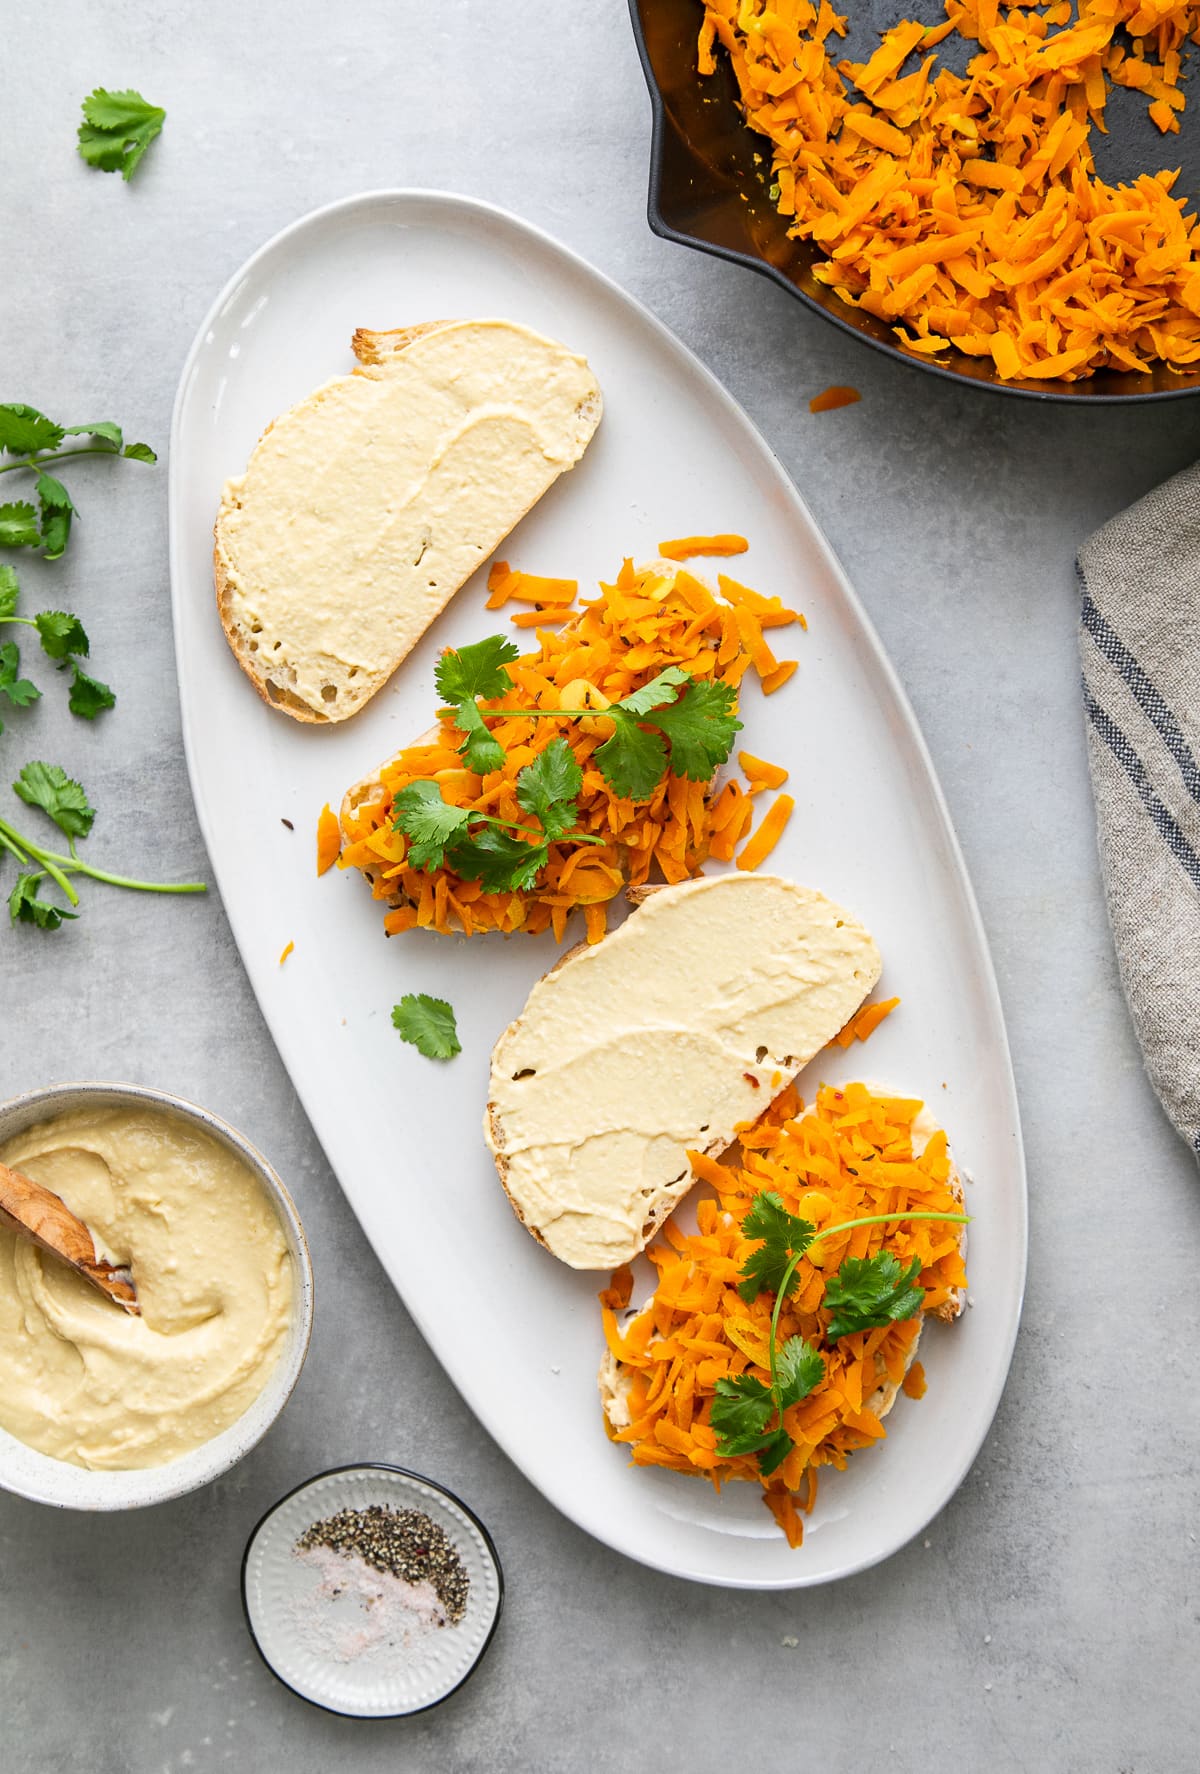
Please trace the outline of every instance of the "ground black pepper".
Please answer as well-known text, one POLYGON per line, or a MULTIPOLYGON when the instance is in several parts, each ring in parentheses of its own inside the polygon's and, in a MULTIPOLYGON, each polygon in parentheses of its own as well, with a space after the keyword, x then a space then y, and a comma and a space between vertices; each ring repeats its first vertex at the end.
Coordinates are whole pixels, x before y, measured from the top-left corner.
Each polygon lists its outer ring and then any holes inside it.
POLYGON ((413 1584, 429 1580, 451 1624, 457 1625, 464 1617, 469 1591, 469 1577, 457 1549, 445 1531, 422 1512, 414 1509, 394 1510, 386 1505, 371 1505, 362 1510, 346 1509, 329 1518, 313 1523, 295 1543, 299 1553, 322 1545, 340 1553, 356 1555, 371 1567, 413 1584))

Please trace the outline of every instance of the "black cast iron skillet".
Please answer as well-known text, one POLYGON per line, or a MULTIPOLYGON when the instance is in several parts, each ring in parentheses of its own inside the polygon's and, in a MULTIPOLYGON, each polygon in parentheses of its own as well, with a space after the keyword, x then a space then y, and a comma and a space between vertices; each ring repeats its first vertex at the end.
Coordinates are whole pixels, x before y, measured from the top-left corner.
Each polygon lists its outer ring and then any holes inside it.
MULTIPOLYGON (((950 381, 1044 401, 1106 403, 1171 399, 1200 392, 1200 369, 1182 375, 1160 367, 1145 375, 1107 370, 1075 383, 1002 382, 990 365, 960 352, 940 353, 937 361, 905 349, 887 324, 847 304, 811 275, 821 256, 810 243, 791 239, 767 192, 770 175, 770 144, 747 128, 739 108, 736 81, 725 57, 719 51, 717 74, 702 80, 697 71, 696 39, 703 14, 700 0, 630 0, 631 19, 650 93, 653 117, 648 209, 649 226, 661 236, 763 272, 837 326, 883 352, 950 381)), ((1200 189, 1200 126, 1190 114, 1200 97, 1190 97, 1180 136, 1161 137, 1146 116, 1145 99, 1119 89, 1111 94, 1107 106, 1108 137, 1093 140, 1100 175, 1113 181, 1183 164, 1175 195, 1194 196, 1200 189)), ((904 17, 942 17, 937 1, 858 0, 845 52, 850 58, 868 56, 882 29, 904 17)))

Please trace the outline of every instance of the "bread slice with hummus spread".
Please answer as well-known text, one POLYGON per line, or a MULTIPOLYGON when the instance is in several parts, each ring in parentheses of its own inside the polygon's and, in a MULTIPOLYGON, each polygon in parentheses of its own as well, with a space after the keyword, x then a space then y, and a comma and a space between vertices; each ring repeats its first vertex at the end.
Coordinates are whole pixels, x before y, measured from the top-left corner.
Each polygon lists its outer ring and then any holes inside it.
POLYGON ((532 1234, 571 1268, 612 1269, 640 1252, 694 1181, 688 1151, 724 1151, 850 1018, 879 978, 881 960, 873 938, 858 921, 819 892, 772 875, 728 874, 660 888, 601 944, 573 949, 534 987, 523 1013, 494 1047, 484 1133, 513 1208, 532 1234))
POLYGON ((215 527, 214 573, 220 618, 235 657, 265 700, 300 721, 336 723, 354 714, 382 687, 454 594, 558 478, 582 457, 602 414, 601 391, 585 359, 526 327, 502 319, 435 322, 390 332, 357 331, 352 344, 360 367, 321 386, 268 427, 242 475, 226 482, 215 527))

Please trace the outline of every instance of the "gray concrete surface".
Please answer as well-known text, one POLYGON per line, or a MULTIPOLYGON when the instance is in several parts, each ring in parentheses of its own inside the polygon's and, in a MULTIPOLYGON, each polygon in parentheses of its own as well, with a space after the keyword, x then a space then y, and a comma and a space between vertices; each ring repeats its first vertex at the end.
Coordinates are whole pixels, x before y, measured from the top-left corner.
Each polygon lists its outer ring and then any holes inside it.
MULTIPOLYGON (((866 353, 760 280, 654 240, 643 222, 648 107, 621 0, 318 4, 152 6, 63 0, 53 8, 7 8, 0 202, 0 395, 76 417, 111 416, 164 449, 179 365, 214 291, 264 238, 314 205, 357 190, 399 183, 456 188, 502 203, 556 233, 643 299, 723 377, 792 471, 880 628, 923 721, 971 867, 999 970, 1025 1118, 1033 1205, 1026 1317, 1007 1393, 975 1470, 927 1535, 877 1570, 821 1592, 768 1596, 704 1590, 652 1574, 597 1546, 553 1512, 495 1449, 452 1393, 373 1259, 308 1128, 250 995, 219 901, 159 902, 96 888, 79 923, 53 937, 0 928, 0 1095, 76 1075, 123 1076, 183 1092, 223 1113, 268 1151, 297 1194, 322 1280, 314 1345, 298 1396, 268 1441, 228 1478, 197 1497, 126 1519, 67 1518, 0 1496, 0 1763, 7 1774, 356 1769, 519 1771, 742 1768, 1172 1774, 1195 1766, 1198 1627, 1197 1519, 1200 1178, 1151 1097, 1122 1003, 1100 896, 1077 683, 1073 551, 1091 527, 1197 455, 1200 400, 1128 411, 1050 409, 957 390, 866 353), (493 1526, 508 1571, 508 1611, 488 1662, 458 1698, 416 1721, 360 1726, 321 1715, 284 1692, 256 1660, 241 1623, 236 1576, 245 1534, 266 1504, 313 1469, 357 1456, 401 1460, 451 1482, 493 1526), (132 187, 84 169, 72 150, 79 100, 96 84, 133 85, 169 109, 167 128, 132 187), (813 419, 807 397, 835 381, 859 386, 861 405, 813 419)), ((5 774, 28 756, 59 757, 83 779, 100 811, 91 845, 118 864, 184 878, 206 872, 181 753, 168 605, 165 472, 95 461, 71 477, 82 517, 65 562, 22 565, 27 608, 66 603, 88 623, 97 673, 119 688, 119 709, 92 730, 67 716, 58 684, 0 739, 5 774)))

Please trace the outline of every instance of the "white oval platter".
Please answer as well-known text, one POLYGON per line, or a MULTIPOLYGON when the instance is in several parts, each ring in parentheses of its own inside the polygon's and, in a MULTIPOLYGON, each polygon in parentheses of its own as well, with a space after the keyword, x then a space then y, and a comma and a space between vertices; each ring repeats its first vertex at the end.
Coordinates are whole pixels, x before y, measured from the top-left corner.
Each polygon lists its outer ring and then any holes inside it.
POLYGON ((449 1376, 498 1443, 546 1497, 592 1535, 645 1564, 697 1581, 758 1589, 804 1587, 851 1574, 889 1555, 925 1526, 966 1475, 990 1425, 1008 1370, 1022 1299, 1027 1228, 1023 1157, 1010 1061, 987 944, 932 764, 899 684, 827 543, 767 445, 715 378, 635 300, 541 231, 479 201, 425 190, 355 196, 308 215, 270 241, 231 279, 202 326, 182 373, 170 448, 171 572, 184 736, 195 799, 217 882, 254 990, 301 1100, 367 1236, 449 1376), (549 938, 383 937, 380 912, 353 871, 315 877, 316 814, 430 723, 438 652, 506 627, 504 612, 485 613, 482 569, 360 716, 329 729, 298 724, 262 703, 230 654, 217 619, 212 582, 212 527, 224 479, 240 472, 265 425, 321 382, 349 370, 352 331, 462 315, 518 319, 587 355, 601 382, 606 414, 587 454, 510 536, 501 553, 522 569, 579 579, 584 591, 668 537, 725 530, 751 539, 736 576, 806 612, 809 632, 773 631, 801 668, 773 698, 745 691, 741 744, 790 768, 797 809, 770 866, 844 903, 872 929, 885 958, 884 989, 904 1002, 864 1049, 826 1051, 805 1073, 802 1088, 864 1075, 931 1102, 970 1177, 972 1307, 955 1327, 932 1326, 922 1344, 928 1394, 897 1404, 885 1443, 824 1478, 802 1549, 791 1552, 750 1484, 714 1492, 704 1480, 632 1467, 603 1434, 594 1376, 602 1347, 596 1292, 606 1279, 563 1268, 515 1220, 480 1133, 491 1046, 558 952, 549 938), (449 1065, 428 1061, 396 1037, 390 1008, 407 991, 427 991, 453 1002, 464 1052, 449 1065))

